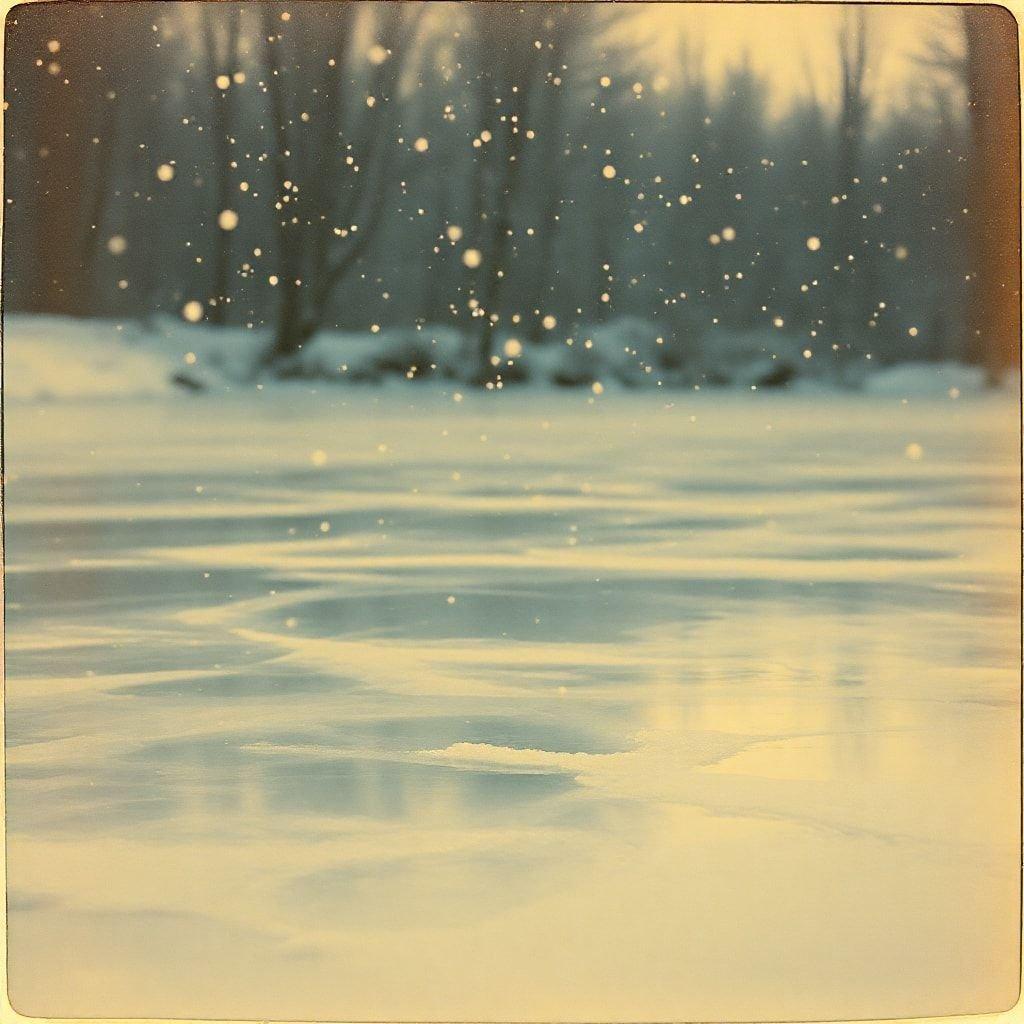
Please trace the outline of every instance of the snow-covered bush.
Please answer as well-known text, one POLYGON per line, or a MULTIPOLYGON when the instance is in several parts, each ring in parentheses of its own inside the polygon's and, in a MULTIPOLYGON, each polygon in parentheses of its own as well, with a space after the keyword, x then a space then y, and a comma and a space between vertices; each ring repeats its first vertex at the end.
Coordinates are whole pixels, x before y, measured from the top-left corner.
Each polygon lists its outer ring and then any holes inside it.
POLYGON ((702 384, 756 386, 760 387, 783 386, 799 376, 815 372, 802 355, 803 344, 799 338, 775 329, 738 331, 721 328, 705 332, 696 344, 692 369, 702 384))
POLYGON ((413 380, 436 376, 455 377, 462 360, 463 340, 457 331, 450 328, 418 328, 392 329, 379 332, 359 332, 325 331, 317 333, 304 348, 278 370, 282 375, 295 378, 368 382, 378 381, 387 377, 402 377, 413 380))

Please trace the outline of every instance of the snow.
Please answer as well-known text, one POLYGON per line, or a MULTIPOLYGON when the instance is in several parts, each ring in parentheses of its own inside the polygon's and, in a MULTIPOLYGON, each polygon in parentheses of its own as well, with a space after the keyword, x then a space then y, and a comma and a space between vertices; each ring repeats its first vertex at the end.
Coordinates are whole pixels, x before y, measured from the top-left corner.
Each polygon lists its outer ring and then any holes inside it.
POLYGON ((17 400, 43 400, 59 398, 137 397, 161 394, 170 390, 170 361, 159 352, 131 344, 113 323, 105 321, 82 321, 50 316, 5 316, 3 353, 5 398, 17 400))
MULTIPOLYGON (((436 387, 325 388, 316 382, 186 394, 88 390, 62 400, 7 403, 7 711, 10 980, 13 1005, 107 1016, 173 1016, 187 976, 190 1009, 211 1018, 348 1019, 845 1019, 999 1009, 1016 998, 1019 769, 1017 407, 1008 392, 923 395, 908 403, 897 393, 509 389, 499 393, 436 387)), ((224 332, 168 326, 166 368, 211 362, 224 332)), ((8 368, 33 366, 20 322, 8 368)))
MULTIPOLYGON (((228 391, 295 380, 362 384, 393 380, 469 381, 476 369, 471 340, 449 325, 359 332, 323 331, 272 374, 258 365, 258 357, 268 343, 266 332, 196 323, 165 315, 152 317, 144 323, 73 319, 49 316, 8 315, 5 322, 5 391, 13 399, 155 396, 175 389, 228 391)), ((805 340, 778 330, 719 331, 704 338, 676 337, 641 317, 623 316, 567 334, 558 326, 546 344, 530 344, 511 332, 498 332, 495 346, 497 353, 522 352, 510 361, 504 353, 496 370, 505 382, 550 386, 589 387, 593 382, 629 388, 756 387, 834 387, 834 376, 827 356, 804 357, 805 340)), ((945 397, 979 392, 985 386, 982 370, 953 363, 911 363, 890 367, 872 367, 866 362, 843 373, 846 383, 879 395, 945 397)))
MULTIPOLYGON (((942 397, 954 390, 960 394, 978 393, 985 388, 985 375, 982 369, 951 362, 926 364, 908 363, 888 368, 865 378, 864 385, 865 389, 875 394, 886 395, 942 397)), ((1008 392, 1016 389, 1012 380, 1007 386, 1008 392)))

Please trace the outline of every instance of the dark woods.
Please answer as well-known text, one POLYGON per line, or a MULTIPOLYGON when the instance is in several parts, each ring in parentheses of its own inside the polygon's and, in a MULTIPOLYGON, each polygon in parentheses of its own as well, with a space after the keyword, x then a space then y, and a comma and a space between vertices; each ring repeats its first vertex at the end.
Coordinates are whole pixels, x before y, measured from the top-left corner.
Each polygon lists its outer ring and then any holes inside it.
POLYGON ((512 332, 530 344, 562 341, 580 326, 626 315, 653 321, 665 339, 666 359, 684 361, 725 331, 786 330, 834 353, 839 375, 852 360, 967 359, 997 372, 1015 362, 1019 334, 1016 27, 999 7, 965 8, 951 43, 935 44, 911 104, 883 105, 872 66, 885 34, 885 9, 849 8, 837 16, 835 34, 819 41, 835 72, 830 97, 818 97, 811 80, 785 115, 769 114, 769 87, 742 52, 724 70, 710 67, 697 33, 681 33, 670 68, 653 67, 641 11, 634 5, 530 3, 45 3, 14 8, 7 25, 5 286, 7 310, 141 318, 200 299, 206 322, 251 328, 265 364, 283 365, 322 329, 445 323, 464 332, 483 379, 501 339, 512 332))

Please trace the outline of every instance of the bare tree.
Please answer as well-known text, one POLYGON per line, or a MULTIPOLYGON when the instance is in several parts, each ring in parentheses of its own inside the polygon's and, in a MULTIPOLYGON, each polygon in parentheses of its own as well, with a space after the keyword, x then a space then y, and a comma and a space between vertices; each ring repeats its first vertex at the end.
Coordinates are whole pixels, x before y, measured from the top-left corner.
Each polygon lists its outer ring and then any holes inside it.
POLYGON ((405 53, 413 51, 422 3, 375 5, 373 68, 368 84, 368 103, 343 105, 342 90, 351 89, 357 77, 351 41, 357 4, 317 4, 319 17, 306 17, 295 30, 303 58, 324 62, 316 74, 297 61, 279 14, 270 3, 259 6, 267 62, 267 88, 274 138, 272 159, 277 232, 276 257, 281 293, 272 343, 263 355, 265 364, 282 363, 297 354, 322 326, 334 295, 373 240, 385 213, 393 176, 385 173, 398 114, 398 89, 405 53), (319 115, 324 119, 317 138, 326 151, 302 137, 311 118, 308 111, 299 112, 297 128, 289 100, 303 94, 299 82, 308 85, 311 77, 320 83, 315 90, 328 99, 319 115), (344 144, 331 137, 340 131, 349 141, 344 144), (340 147, 347 154, 344 166, 338 158, 340 147))
POLYGON ((531 100, 539 114, 530 124, 538 133, 539 147, 535 191, 539 193, 538 250, 527 299, 528 337, 533 343, 542 340, 546 331, 543 325, 544 308, 554 291, 559 269, 555 259, 564 189, 567 107, 567 65, 589 24, 581 11, 563 3, 550 6, 542 24, 543 34, 536 39, 541 45, 535 80, 526 86, 535 92, 531 100))
POLYGON ((840 104, 838 117, 833 202, 834 210, 830 251, 833 259, 833 286, 830 290, 833 327, 835 333, 837 374, 842 381, 851 346, 851 340, 863 326, 863 318, 858 315, 856 286, 859 219, 856 198, 859 184, 871 98, 868 88, 868 37, 866 11, 862 5, 843 9, 837 41, 840 73, 840 104))
POLYGON ((495 336, 515 249, 513 215, 518 197, 529 119, 536 111, 533 85, 542 65, 540 36, 545 12, 543 4, 493 4, 474 2, 470 8, 473 34, 478 49, 475 61, 478 89, 482 145, 477 148, 478 189, 483 205, 472 227, 482 261, 475 276, 476 313, 480 322, 475 345, 476 379, 482 383, 493 379, 495 372, 491 362, 495 336))
POLYGON ((208 314, 209 321, 218 325, 226 322, 230 300, 229 276, 232 253, 232 229, 219 223, 220 214, 230 208, 232 191, 231 157, 233 140, 235 93, 233 75, 237 71, 241 10, 237 4, 223 4, 224 15, 215 5, 207 4, 202 7, 202 33, 205 41, 208 87, 216 90, 212 96, 213 116, 212 122, 214 191, 213 218, 216 234, 212 258, 212 300, 208 314))

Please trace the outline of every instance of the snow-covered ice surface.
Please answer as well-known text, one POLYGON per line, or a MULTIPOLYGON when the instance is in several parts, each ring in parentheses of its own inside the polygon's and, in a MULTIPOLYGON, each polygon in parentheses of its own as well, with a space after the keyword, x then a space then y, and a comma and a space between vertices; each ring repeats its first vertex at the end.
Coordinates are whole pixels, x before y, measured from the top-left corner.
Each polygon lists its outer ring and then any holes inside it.
POLYGON ((7 687, 10 982, 14 1007, 32 1014, 312 1019, 801 1019, 931 1015, 999 1009, 1015 1001, 1018 922, 1018 413, 1010 395, 936 397, 888 395, 510 391, 453 398, 442 386, 327 389, 7 403, 7 687))

